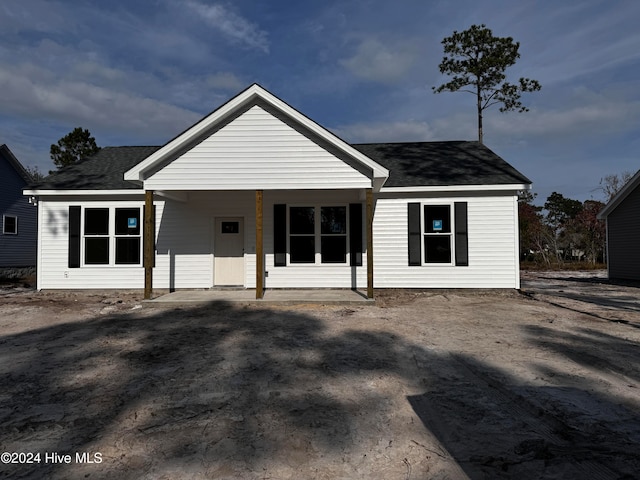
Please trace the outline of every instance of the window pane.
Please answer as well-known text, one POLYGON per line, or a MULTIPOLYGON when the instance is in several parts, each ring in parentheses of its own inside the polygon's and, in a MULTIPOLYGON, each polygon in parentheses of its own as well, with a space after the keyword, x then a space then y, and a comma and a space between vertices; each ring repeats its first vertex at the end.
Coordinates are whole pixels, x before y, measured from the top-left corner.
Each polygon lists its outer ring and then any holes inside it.
POLYGON ((428 235, 424 237, 426 263, 451 263, 451 235, 428 235))
POLYGON ((3 233, 8 234, 17 234, 17 217, 13 216, 5 216, 4 218, 3 233))
POLYGON ((425 205, 424 209, 425 221, 425 233, 451 233, 450 212, 450 205, 425 205))
POLYGON ((116 235, 140 235, 140 209, 138 208, 129 209, 121 208, 117 208, 115 214, 115 231, 116 235))
POLYGON ((109 264, 109 238, 85 238, 85 264, 109 264))
POLYGON ((221 222, 221 233, 224 234, 238 234, 239 232, 239 222, 221 222))
POLYGON ((116 264, 140 264, 140 238, 138 237, 128 238, 124 237, 116 238, 116 264))
POLYGON ((321 259, 322 263, 346 263, 346 236, 323 236, 321 239, 321 259))
POLYGON ((346 207, 321 207, 321 234, 346 234, 346 207))
POLYGON ((314 234, 315 230, 314 219, 314 207, 290 207, 290 234, 314 234))
POLYGON ((106 208, 89 208, 85 210, 85 218, 84 231, 85 235, 108 235, 109 231, 108 229, 109 225, 109 210, 106 208))
POLYGON ((315 237, 311 236, 290 236, 290 263, 315 263, 315 237))

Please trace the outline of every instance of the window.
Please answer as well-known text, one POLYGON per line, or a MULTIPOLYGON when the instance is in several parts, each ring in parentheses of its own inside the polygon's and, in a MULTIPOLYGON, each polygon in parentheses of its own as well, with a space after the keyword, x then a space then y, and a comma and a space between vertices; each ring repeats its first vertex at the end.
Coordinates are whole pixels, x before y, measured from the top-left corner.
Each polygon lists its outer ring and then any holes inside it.
POLYGON ((140 234, 140 208, 115 208, 115 264, 140 264, 141 239, 140 234))
POLYGON ((141 241, 140 208, 85 208, 83 232, 84 236, 84 265, 139 265, 141 258, 141 241))
POLYGON ((342 206, 336 207, 321 207, 321 263, 345 263, 347 251, 347 230, 346 207, 342 206))
POLYGON ((221 222, 221 233, 224 234, 238 234, 239 232, 239 222, 235 221, 229 222, 223 222, 225 221, 221 222))
POLYGON ((409 266, 416 266, 437 264, 463 266, 469 266, 468 209, 468 203, 463 201, 447 205, 436 205, 413 202, 407 203, 407 249, 409 266))
POLYGON ((314 264, 319 262, 326 264, 330 263, 343 264, 347 263, 347 206, 325 206, 319 207, 311 206, 297 207, 291 206, 289 210, 289 263, 294 264, 303 263, 314 264))
POLYGON ((451 209, 450 205, 424 205, 424 259, 425 263, 437 263, 450 264, 452 257, 451 209))
POLYGON ((84 254, 85 264, 90 265, 102 265, 109 264, 109 208, 86 208, 84 214, 84 248, 85 246, 84 254))
POLYGON ((17 226, 18 222, 18 218, 15 216, 7 215, 3 215, 3 234, 8 235, 17 235, 18 231, 17 226))
POLYGON ((290 207, 290 263, 315 263, 315 207, 290 207))

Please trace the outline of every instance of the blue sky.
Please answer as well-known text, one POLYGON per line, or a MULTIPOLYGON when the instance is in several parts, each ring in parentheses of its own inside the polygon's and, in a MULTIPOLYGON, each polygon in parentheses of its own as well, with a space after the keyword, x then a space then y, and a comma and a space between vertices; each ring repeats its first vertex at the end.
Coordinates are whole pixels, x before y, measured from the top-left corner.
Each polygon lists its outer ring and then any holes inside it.
POLYGON ((496 106, 485 112, 485 143, 531 179, 540 204, 553 190, 574 199, 602 198, 597 185, 604 175, 640 170, 640 1, 559 1, 384 0, 262 1, 164 0, 3 0, 0 6, 0 143, 6 143, 22 162, 46 172, 53 168, 48 147, 75 127, 89 128, 99 145, 161 145, 255 81, 320 124, 352 143, 477 139, 473 96, 465 93, 434 94, 431 89, 447 80, 437 71, 442 54, 441 40, 455 31, 484 22, 497 36, 511 36, 520 43, 521 59, 506 73, 514 81, 523 76, 540 80, 542 91, 522 96, 529 113, 500 113, 496 106))

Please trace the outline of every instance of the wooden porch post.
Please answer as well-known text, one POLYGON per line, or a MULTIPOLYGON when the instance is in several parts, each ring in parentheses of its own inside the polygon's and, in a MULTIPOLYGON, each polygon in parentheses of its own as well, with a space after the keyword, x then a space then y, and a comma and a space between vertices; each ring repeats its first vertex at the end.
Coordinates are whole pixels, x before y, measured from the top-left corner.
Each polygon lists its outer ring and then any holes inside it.
POLYGON ((256 299, 262 299, 264 288, 263 282, 264 276, 264 263, 263 240, 263 190, 256 190, 256 299))
POLYGON ((152 272, 154 264, 154 252, 155 234, 153 214, 154 214, 153 203, 153 191, 148 189, 145 193, 144 224, 143 235, 143 264, 145 271, 144 299, 150 299, 152 295, 152 272))
POLYGON ((373 227, 372 229, 373 221, 373 193, 371 188, 366 190, 366 218, 367 240, 367 298, 374 298, 373 287, 373 227))

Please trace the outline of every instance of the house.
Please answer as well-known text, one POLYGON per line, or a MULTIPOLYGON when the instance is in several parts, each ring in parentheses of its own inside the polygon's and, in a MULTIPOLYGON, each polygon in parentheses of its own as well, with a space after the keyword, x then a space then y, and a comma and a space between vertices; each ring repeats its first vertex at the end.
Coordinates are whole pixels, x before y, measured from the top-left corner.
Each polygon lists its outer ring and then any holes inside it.
POLYGON ((610 201, 598 215, 598 219, 606 219, 608 271, 609 279, 619 279, 640 281, 640 172, 639 170, 610 201))
POLYGON ((519 288, 518 227, 517 191, 530 188, 530 181, 493 152, 477 142, 446 142, 350 145, 255 83, 162 147, 103 148, 97 155, 60 171, 26 193, 39 198, 38 289, 71 288, 144 288, 148 297, 152 288, 171 289, 237 286, 255 290, 260 299, 265 288, 359 288, 373 296, 373 288, 519 288))
POLYGON ((7 146, 3 144, 0 148, 0 214, 2 222, 0 236, 0 268, 27 267, 35 267, 36 261, 37 231, 37 208, 29 203, 29 198, 23 196, 23 189, 32 182, 31 176, 23 167, 7 146))

